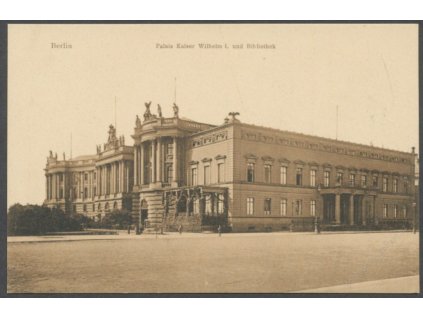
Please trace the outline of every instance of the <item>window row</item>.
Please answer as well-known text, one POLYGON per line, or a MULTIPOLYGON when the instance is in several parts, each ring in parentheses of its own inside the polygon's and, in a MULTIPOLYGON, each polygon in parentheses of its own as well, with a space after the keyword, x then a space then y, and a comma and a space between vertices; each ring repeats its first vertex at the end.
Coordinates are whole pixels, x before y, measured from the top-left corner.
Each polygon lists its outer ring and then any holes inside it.
POLYGON ((397 204, 390 205, 386 204, 383 204, 383 218, 407 218, 408 213, 408 209, 407 205, 402 205, 401 210, 400 212, 399 205, 397 204))
MULTIPOLYGON (((368 175, 358 175, 354 173, 350 173, 348 176, 348 181, 346 185, 344 179, 344 173, 339 171, 336 173, 336 185, 342 185, 366 187, 369 186, 368 175)), ((389 192, 399 193, 399 178, 392 178, 392 187, 390 186, 388 177, 383 177, 382 186, 382 192, 389 192)), ((247 163, 247 182, 251 183, 256 182, 256 171, 255 163, 247 163)), ((264 183, 272 183, 272 165, 268 164, 264 164, 264 183)), ((295 186, 303 186, 303 168, 298 166, 295 170, 295 186)), ((280 184, 285 185, 287 184, 287 180, 288 170, 286 166, 279 166, 279 172, 280 176, 279 180, 280 184)), ((317 169, 309 169, 309 183, 306 185, 313 187, 317 186, 317 169)), ((331 187, 331 171, 324 170, 323 175, 323 187, 331 187)), ((372 177, 371 186, 375 188, 379 188, 379 181, 378 176, 374 175, 372 177)), ((403 180, 403 192, 408 193, 409 191, 409 185, 408 180, 403 180)))
MULTIPOLYGON (((211 184, 212 170, 211 165, 208 164, 203 166, 202 173, 202 183, 203 185, 207 185, 211 184)), ((217 164, 216 179, 217 183, 221 183, 225 182, 225 167, 223 162, 217 164)), ((198 185, 199 183, 199 170, 198 166, 191 166, 191 170, 190 173, 191 177, 190 182, 192 186, 198 185)))
MULTIPOLYGON (((279 211, 272 211, 272 198, 265 198, 263 202, 263 211, 264 215, 270 215, 274 214, 282 216, 287 216, 288 204, 288 199, 280 199, 279 204, 279 211)), ((303 216, 303 200, 293 200, 292 203, 292 216, 303 216)), ((255 208, 256 206, 255 201, 256 201, 254 197, 247 197, 246 202, 246 213, 249 217, 255 214, 255 208)), ((309 204, 309 216, 316 216, 316 200, 311 200, 309 204)))

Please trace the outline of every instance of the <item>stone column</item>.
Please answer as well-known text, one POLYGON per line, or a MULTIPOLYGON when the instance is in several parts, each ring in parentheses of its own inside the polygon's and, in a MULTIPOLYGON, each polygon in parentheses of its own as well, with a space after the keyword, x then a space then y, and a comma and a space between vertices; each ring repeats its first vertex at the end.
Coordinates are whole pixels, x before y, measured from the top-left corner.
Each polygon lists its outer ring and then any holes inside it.
POLYGON ((178 176, 177 170, 178 172, 177 157, 178 153, 177 148, 178 144, 177 139, 177 137, 174 137, 173 140, 173 165, 172 169, 173 173, 172 180, 173 182, 177 183, 178 179, 177 180, 178 176))
POLYGON ((138 185, 138 179, 139 174, 138 163, 138 154, 139 152, 138 147, 139 146, 135 145, 134 150, 134 185, 138 185))
POLYGON ((120 161, 119 164, 119 172, 120 176, 119 183, 119 190, 122 194, 124 192, 123 185, 123 161, 120 161))
POLYGON ((156 181, 156 174, 155 176, 156 168, 156 144, 154 139, 151 143, 151 160, 152 164, 151 173, 151 183, 155 183, 156 181))
POLYGON ((366 210, 365 200, 365 196, 362 197, 361 207, 362 223, 362 225, 366 225, 367 221, 366 210))
POLYGON ((335 222, 336 224, 340 224, 341 220, 341 208, 340 195, 338 192, 335 197, 335 222))
POLYGON ((157 140, 157 151, 156 149, 157 154, 156 171, 156 182, 160 182, 162 181, 161 172, 161 139, 160 136, 157 140))
POLYGON ((96 170, 96 189, 97 187, 96 192, 97 192, 96 195, 99 196, 101 195, 101 191, 100 180, 101 180, 100 173, 100 167, 97 167, 96 170))
POLYGON ((49 181, 48 182, 49 177, 50 176, 46 175, 46 199, 48 200, 49 199, 48 192, 49 194, 49 190, 48 187, 49 189, 48 185, 49 181))
POLYGON ((352 193, 350 196, 349 213, 349 223, 350 225, 354 225, 354 196, 352 193))
POLYGON ((140 183, 141 185, 145 184, 145 175, 144 158, 144 147, 142 143, 140 145, 140 183))
POLYGON ((126 166, 126 192, 129 193, 130 191, 130 175, 129 177, 130 168, 129 161, 127 161, 126 166))

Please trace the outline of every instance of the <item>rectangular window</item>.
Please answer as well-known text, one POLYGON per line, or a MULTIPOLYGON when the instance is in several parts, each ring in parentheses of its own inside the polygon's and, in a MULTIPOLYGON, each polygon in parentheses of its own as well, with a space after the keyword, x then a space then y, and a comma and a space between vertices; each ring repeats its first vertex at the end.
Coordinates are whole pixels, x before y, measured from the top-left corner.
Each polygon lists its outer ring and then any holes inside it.
POLYGON ((87 199, 88 197, 88 188, 85 187, 84 190, 84 199, 87 199))
POLYGON ((281 212, 281 216, 286 216, 287 214, 287 199, 281 199, 280 206, 281 211, 279 212, 281 212))
POLYGON ((168 143, 166 147, 166 151, 167 155, 173 155, 173 143, 168 143))
POLYGON ((253 215, 254 213, 254 198, 250 197, 248 197, 247 200, 247 215, 253 215))
POLYGON ((88 175, 86 172, 84 175, 84 181, 87 181, 88 179, 88 175))
POLYGON ((377 188, 378 186, 378 176, 373 176, 372 179, 372 184, 374 188, 377 188))
POLYGON ((343 173, 341 172, 337 172, 337 183, 340 185, 344 184, 343 183, 343 173))
POLYGON ((361 178, 361 185, 362 187, 366 187, 367 185, 367 175, 362 175, 361 178))
POLYGON ((383 206, 383 218, 387 218, 388 216, 388 206, 389 205, 385 204, 383 206))
POLYGON ((324 171, 324 187, 329 187, 330 183, 330 172, 328 171, 324 171))
POLYGON ((205 213, 207 214, 211 214, 212 212, 211 196, 210 198, 209 196, 208 200, 206 196, 205 203, 205 213))
POLYGON ((404 193, 408 193, 409 189, 409 185, 408 180, 404 180, 404 193))
POLYGON ((224 163, 220 163, 217 165, 218 169, 218 183, 220 183, 225 182, 224 173, 224 163))
POLYGON ((315 200, 311 200, 310 203, 310 215, 314 217, 315 215, 316 217, 316 202, 315 200))
POLYGON ((297 186, 301 186, 302 184, 302 168, 296 168, 296 184, 297 186))
POLYGON ((387 177, 383 177, 383 185, 382 190, 383 192, 387 192, 388 188, 388 179, 387 177))
POLYGON ((355 186, 355 174, 350 174, 349 177, 350 186, 353 187, 355 186))
POLYGON ((197 168, 195 167, 193 168, 191 168, 191 185, 196 186, 197 184, 197 168))
POLYGON ((204 166, 204 184, 206 185, 210 184, 210 166, 204 166))
POLYGON ((316 171, 317 170, 314 169, 310 170, 310 185, 311 187, 315 187, 316 185, 316 171))
POLYGON ((281 166, 280 169, 280 183, 283 185, 285 185, 287 181, 287 167, 283 166, 281 166))
POLYGON ((264 214, 267 215, 271 215, 271 200, 270 198, 266 198, 264 201, 264 214))
POLYGON ((393 192, 396 193, 398 192, 398 179, 394 178, 396 179, 393 179, 393 192))
POLYGON ((295 203, 295 215, 299 216, 302 215, 302 201, 300 200, 296 200, 295 203))
POLYGON ((166 182, 170 184, 171 182, 172 184, 173 176, 173 167, 170 163, 167 167, 166 172, 166 182))
POLYGON ((254 182, 255 176, 254 177, 254 172, 255 164, 253 163, 248 163, 247 168, 247 182, 254 182))
POLYGON ((394 218, 398 218, 398 205, 395 204, 393 208, 394 208, 394 218))
POLYGON ((405 204, 403 207, 403 218, 407 218, 407 207, 405 204))
POLYGON ((265 164, 264 167, 264 171, 265 183, 271 183, 271 165, 267 164, 265 164))

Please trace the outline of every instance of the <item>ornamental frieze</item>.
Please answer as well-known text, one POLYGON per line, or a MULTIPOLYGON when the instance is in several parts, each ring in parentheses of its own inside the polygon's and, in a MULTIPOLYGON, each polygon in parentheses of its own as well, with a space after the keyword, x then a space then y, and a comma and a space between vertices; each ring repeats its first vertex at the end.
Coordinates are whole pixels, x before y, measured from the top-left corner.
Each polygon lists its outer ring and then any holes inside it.
POLYGON ((410 164, 410 160, 406 158, 378 153, 369 151, 347 148, 329 144, 322 142, 315 142, 303 141, 290 138, 282 137, 278 136, 266 135, 260 132, 256 132, 241 130, 241 138, 246 140, 288 146, 313 150, 316 150, 347 155, 351 156, 395 162, 410 164))
POLYGON ((193 148, 218 142, 222 141, 227 140, 228 136, 228 134, 226 130, 225 131, 221 131, 203 136, 196 138, 192 140, 191 144, 193 148))

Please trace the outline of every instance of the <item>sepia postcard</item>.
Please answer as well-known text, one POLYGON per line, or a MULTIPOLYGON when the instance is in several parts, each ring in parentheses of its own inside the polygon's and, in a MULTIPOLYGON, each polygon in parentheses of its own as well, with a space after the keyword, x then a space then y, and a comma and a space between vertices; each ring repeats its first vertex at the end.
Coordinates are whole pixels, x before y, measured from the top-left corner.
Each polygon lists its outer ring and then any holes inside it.
POLYGON ((419 23, 90 23, 12 23, 7 25, 7 212, 7 259, 7 295, 79 294, 190 295, 298 295, 385 294, 420 295, 419 232, 419 23))

